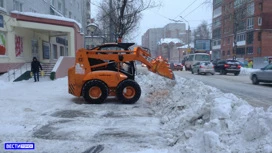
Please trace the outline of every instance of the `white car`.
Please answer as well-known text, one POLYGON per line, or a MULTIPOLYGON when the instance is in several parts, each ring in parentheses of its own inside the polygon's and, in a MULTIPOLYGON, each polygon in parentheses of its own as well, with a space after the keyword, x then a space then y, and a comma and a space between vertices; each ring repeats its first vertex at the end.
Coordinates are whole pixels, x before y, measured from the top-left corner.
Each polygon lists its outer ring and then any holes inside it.
POLYGON ((267 65, 266 67, 262 68, 261 69, 254 72, 251 72, 250 76, 250 80, 251 79, 253 84, 259 84, 259 82, 272 83, 272 64, 267 65))
POLYGON ((214 65, 213 66, 212 62, 198 62, 192 66, 191 73, 194 74, 194 73, 201 74, 206 74, 208 73, 213 75, 215 74, 214 65))

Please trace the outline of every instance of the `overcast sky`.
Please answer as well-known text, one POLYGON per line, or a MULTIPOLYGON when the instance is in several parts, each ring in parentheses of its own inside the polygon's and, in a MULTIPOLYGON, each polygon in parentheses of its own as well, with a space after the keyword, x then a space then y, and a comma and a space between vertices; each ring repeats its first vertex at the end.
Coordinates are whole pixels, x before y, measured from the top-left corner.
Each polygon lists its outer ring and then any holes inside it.
MULTIPOLYGON (((141 44, 141 36, 150 28, 155 28, 162 27, 169 23, 174 23, 168 19, 170 19, 183 20, 178 16, 182 16, 186 20, 189 22, 191 29, 194 29, 204 20, 211 24, 212 20, 212 4, 203 3, 207 0, 157 0, 162 2, 162 6, 160 7, 144 11, 143 14, 142 21, 141 19, 139 30, 133 35, 134 41, 135 41, 139 44, 141 44)), ((92 6, 93 10, 91 11, 93 15, 96 14, 96 10, 95 6, 92 6)), ((100 0, 92 0, 93 4, 94 3, 100 0)), ((186 21, 186 28, 188 28, 187 23, 186 21)))

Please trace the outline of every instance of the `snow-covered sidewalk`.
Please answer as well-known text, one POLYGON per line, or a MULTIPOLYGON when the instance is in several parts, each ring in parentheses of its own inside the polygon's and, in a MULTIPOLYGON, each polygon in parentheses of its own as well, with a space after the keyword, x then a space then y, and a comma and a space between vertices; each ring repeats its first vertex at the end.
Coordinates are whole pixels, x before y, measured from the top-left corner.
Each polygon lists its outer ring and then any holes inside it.
MULTIPOLYGON (((136 104, 130 105, 124 105, 119 103, 112 99, 101 105, 96 105, 84 104, 83 98, 77 98, 68 94, 68 82, 67 77, 53 81, 49 79, 43 78, 38 82, 34 82, 30 80, 18 82, 12 82, 0 81, 0 110, 1 114, 0 121, 0 142, 3 147, 6 142, 32 142, 36 144, 34 152, 41 152, 76 153, 80 152, 103 153, 174 153, 216 153, 220 152, 224 153, 241 152, 254 153, 258 152, 265 153, 272 153, 272 106, 265 111, 261 108, 257 108, 253 107, 243 100, 238 98, 232 94, 226 94, 215 88, 206 85, 201 82, 194 80, 178 78, 174 81, 159 76, 150 72, 139 75, 135 78, 142 88, 142 96, 136 104)), ((0 152, 7 152, 2 146, 0 152)))

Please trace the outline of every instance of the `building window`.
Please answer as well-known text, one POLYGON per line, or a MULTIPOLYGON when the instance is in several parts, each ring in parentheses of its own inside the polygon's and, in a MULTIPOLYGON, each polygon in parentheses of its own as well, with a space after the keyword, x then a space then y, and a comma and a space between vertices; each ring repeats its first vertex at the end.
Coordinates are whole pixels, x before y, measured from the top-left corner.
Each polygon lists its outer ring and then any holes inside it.
POLYGON ((261 54, 261 49, 262 48, 258 47, 258 52, 256 53, 261 54))
POLYGON ((65 47, 65 56, 68 56, 68 47, 65 47))
POLYGON ((64 47, 62 46, 60 46, 60 56, 64 56, 64 47))
POLYGON ((62 6, 60 2, 58 2, 58 9, 61 13, 62 11, 62 6))
POLYGON ((21 12, 23 11, 22 8, 22 3, 20 3, 20 2, 15 0, 14 2, 13 0, 13 9, 21 12))
POLYGON ((57 46, 56 44, 53 44, 53 55, 54 59, 58 59, 58 55, 57 46))
POLYGON ((247 47, 247 54, 253 54, 253 47, 247 47))
POLYGON ((4 0, 0 0, 0 7, 4 8, 4 0))
POLYGON ((222 56, 225 56, 225 51, 222 51, 222 56))
POLYGON ((230 54, 230 50, 228 50, 227 53, 228 57, 230 54))
POLYGON ((253 29, 254 25, 254 18, 248 18, 247 21, 247 29, 253 29))
POLYGON ((258 17, 258 26, 261 26, 262 24, 262 17, 258 17))
POLYGON ((221 18, 216 18, 215 20, 214 18, 213 27, 214 29, 221 26, 221 18))
POLYGON ((214 0, 214 5, 216 5, 222 3, 222 0, 214 0))
POLYGON ((261 41, 262 32, 258 32, 258 41, 261 41))
POLYGON ((245 48, 237 48, 236 50, 236 54, 239 55, 245 55, 245 48))
POLYGON ((234 3, 234 8, 238 7, 246 3, 248 1, 246 0, 235 0, 234 3))
POLYGON ((54 5, 55 1, 53 0, 51 0, 51 5, 55 6, 54 5))
POLYGON ((213 12, 213 18, 215 18, 221 15, 222 13, 222 7, 220 7, 216 8, 213 12))
POLYGON ((220 39, 221 37, 221 29, 220 28, 213 30, 212 36, 213 34, 213 39, 218 39, 216 38, 220 39))
POLYGON ((247 25, 245 21, 243 20, 240 22, 238 22, 237 27, 237 31, 244 31, 246 29, 246 25, 247 25))
POLYGON ((236 37, 236 41, 239 42, 240 41, 244 41, 245 39, 245 34, 238 34, 236 37))
POLYGON ((246 41, 247 39, 246 43, 247 41, 247 44, 252 44, 254 39, 253 40, 254 36, 253 30, 252 32, 248 32, 247 35, 246 41))
POLYGON ((247 15, 249 16, 254 15, 254 2, 253 2, 249 4, 247 8, 247 15))
POLYGON ((263 3, 259 3, 259 8, 262 12, 263 8, 263 3))
POLYGON ((69 11, 69 18, 72 18, 72 12, 69 11))

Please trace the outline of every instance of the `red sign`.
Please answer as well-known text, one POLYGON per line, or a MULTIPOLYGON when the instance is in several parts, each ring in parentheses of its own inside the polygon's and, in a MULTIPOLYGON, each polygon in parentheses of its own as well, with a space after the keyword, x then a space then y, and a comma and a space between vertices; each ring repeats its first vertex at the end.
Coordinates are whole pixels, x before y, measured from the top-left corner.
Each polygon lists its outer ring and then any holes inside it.
POLYGON ((22 54, 23 50, 23 38, 19 36, 15 35, 15 49, 16 57, 20 56, 22 54))

